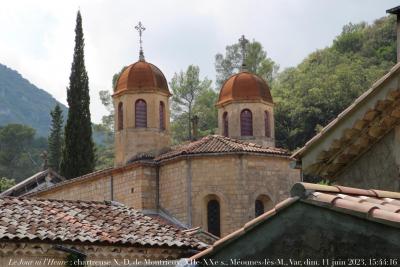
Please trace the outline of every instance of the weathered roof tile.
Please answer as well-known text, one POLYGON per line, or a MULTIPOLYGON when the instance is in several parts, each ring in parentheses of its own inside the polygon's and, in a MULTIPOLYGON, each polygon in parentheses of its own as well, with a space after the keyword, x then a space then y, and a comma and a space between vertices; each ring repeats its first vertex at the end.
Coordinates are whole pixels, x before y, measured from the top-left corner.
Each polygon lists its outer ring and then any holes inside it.
POLYGON ((257 153, 270 154, 284 156, 289 156, 289 152, 283 149, 271 147, 266 147, 256 144, 226 137, 218 135, 209 135, 199 140, 188 143, 174 147, 169 151, 160 155, 154 159, 157 161, 159 161, 172 158, 183 155, 191 155, 205 153, 235 153, 239 152, 248 153, 257 153))
POLYGON ((114 205, 92 201, 48 200, 7 197, 2 197, 0 201, 0 239, 5 238, 15 240, 27 238, 31 240, 37 239, 47 241, 97 242, 104 243, 158 246, 180 247, 200 249, 208 246, 194 237, 171 225, 166 225, 137 211, 122 205, 114 205))

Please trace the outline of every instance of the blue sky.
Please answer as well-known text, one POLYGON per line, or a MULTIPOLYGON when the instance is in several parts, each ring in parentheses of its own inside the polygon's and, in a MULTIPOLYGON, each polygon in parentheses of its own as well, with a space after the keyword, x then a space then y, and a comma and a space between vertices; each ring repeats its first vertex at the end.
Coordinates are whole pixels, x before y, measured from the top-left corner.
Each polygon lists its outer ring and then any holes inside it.
POLYGON ((186 69, 188 65, 193 64, 200 66, 201 74, 215 81, 214 59, 215 53, 224 52, 225 46, 235 43, 242 34, 261 42, 271 58, 280 65, 281 69, 296 65, 311 52, 329 45, 345 24, 364 21, 371 22, 378 18, 386 15, 385 10, 400 4, 394 0, 254 0, 139 0, 34 0, 0 0, 1 5, 0 12, 0 63, 17 70, 34 84, 50 93, 62 103, 66 103, 66 90, 72 59, 76 12, 79 7, 82 13, 85 38, 86 65, 90 81, 92 117, 97 123, 105 112, 98 97, 98 91, 111 88, 111 77, 124 66, 135 62, 138 58, 138 36, 133 27, 141 20, 146 28, 144 35, 144 51, 146 60, 158 66, 170 81, 174 73, 186 69))

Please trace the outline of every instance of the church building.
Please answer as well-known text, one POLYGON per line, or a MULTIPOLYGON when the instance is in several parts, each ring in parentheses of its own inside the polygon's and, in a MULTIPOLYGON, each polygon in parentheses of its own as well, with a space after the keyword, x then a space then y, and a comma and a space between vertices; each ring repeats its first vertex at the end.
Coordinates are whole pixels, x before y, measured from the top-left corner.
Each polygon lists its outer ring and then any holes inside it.
POLYGON ((300 180, 300 171, 289 166, 292 160, 288 151, 275 147, 274 104, 268 84, 261 78, 245 69, 227 79, 221 89, 216 107, 218 111, 218 135, 210 135, 194 141, 171 147, 170 118, 170 93, 166 77, 158 67, 145 60, 143 50, 140 49, 139 61, 135 62, 126 68, 120 76, 113 93, 113 98, 115 109, 115 167, 92 173, 56 184, 28 195, 40 198, 61 199, 65 200, 116 201, 154 217, 171 222, 183 228, 200 227, 216 236, 225 236, 231 232, 288 197, 291 186, 300 180))

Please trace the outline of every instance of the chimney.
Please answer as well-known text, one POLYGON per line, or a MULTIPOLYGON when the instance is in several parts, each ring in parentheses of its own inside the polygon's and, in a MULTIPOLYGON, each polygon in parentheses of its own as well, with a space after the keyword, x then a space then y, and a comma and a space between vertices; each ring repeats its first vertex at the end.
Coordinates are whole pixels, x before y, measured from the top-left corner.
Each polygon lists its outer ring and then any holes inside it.
POLYGON ((191 119, 193 132, 192 136, 192 140, 197 140, 198 136, 198 123, 199 119, 197 115, 196 115, 191 119))
POLYGON ((397 41, 396 45, 397 49, 397 63, 400 62, 400 6, 398 6, 387 10, 386 13, 392 14, 396 15, 397 19, 396 31, 397 37, 397 41))

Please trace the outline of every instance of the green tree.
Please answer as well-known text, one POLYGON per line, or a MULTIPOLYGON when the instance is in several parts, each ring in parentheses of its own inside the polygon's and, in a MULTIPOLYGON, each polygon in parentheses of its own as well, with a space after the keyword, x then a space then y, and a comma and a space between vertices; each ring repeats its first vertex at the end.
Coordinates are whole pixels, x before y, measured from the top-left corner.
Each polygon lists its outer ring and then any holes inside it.
POLYGON ((95 157, 94 144, 92 138, 92 126, 89 105, 90 103, 88 78, 84 61, 84 38, 82 28, 82 18, 79 10, 77 14, 75 33, 75 46, 70 78, 69 88, 67 88, 67 99, 69 107, 67 122, 65 128, 65 144, 63 148, 63 155, 60 169, 63 176, 69 179, 89 173, 93 171, 95 166, 95 157))
MULTIPOLYGON (((258 75, 270 83, 272 81, 279 68, 279 66, 271 59, 267 57, 267 53, 259 42, 254 40, 246 45, 246 58, 245 63, 249 71, 258 75)), ((241 48, 239 42, 238 43, 231 45, 226 46, 225 56, 219 53, 215 56, 215 66, 217 74, 216 79, 217 88, 221 88, 224 82, 232 75, 240 71, 242 65, 243 57, 241 52, 241 48)))
POLYGON ((370 87, 372 83, 389 70, 396 63, 395 28, 395 17, 385 17, 376 21, 371 26, 364 23, 346 25, 340 35, 336 37, 331 46, 324 49, 313 52, 296 67, 286 69, 275 78, 271 88, 275 103, 275 120, 277 145, 288 148, 292 150, 302 146, 319 131, 322 127, 326 125, 348 106, 361 94, 370 87))
POLYGON ((109 114, 103 116, 101 124, 94 125, 93 129, 95 133, 101 133, 104 137, 102 143, 96 144, 96 156, 95 154, 96 161, 96 165, 95 169, 99 170, 107 168, 112 167, 114 162, 114 109, 111 95, 109 91, 104 90, 99 92, 102 103, 106 108, 109 114))
POLYGON ((51 123, 50 134, 48 139, 49 157, 49 167, 50 167, 57 172, 59 172, 59 169, 62 155, 63 133, 63 118, 62 111, 59 105, 57 104, 54 109, 50 112, 51 118, 51 123))
POLYGON ((15 185, 15 180, 13 179, 9 179, 5 177, 1 177, 0 180, 0 192, 2 192, 10 188, 15 185))
POLYGON ((214 89, 210 88, 206 88, 200 92, 197 98, 194 103, 193 109, 193 113, 199 118, 198 125, 198 131, 199 137, 205 136, 211 134, 215 134, 216 130, 218 126, 217 115, 217 110, 215 106, 218 99, 218 93, 214 89))
POLYGON ((106 109, 108 113, 107 115, 103 115, 102 120, 102 125, 110 131, 114 131, 114 108, 112 98, 110 91, 106 90, 102 90, 99 92, 99 96, 101 101, 103 105, 106 109))
POLYGON ((190 65, 185 72, 181 71, 179 74, 175 73, 170 83, 171 88, 173 93, 172 102, 172 116, 173 122, 179 122, 180 127, 176 127, 172 124, 172 130, 180 128, 181 131, 179 139, 183 138, 185 140, 192 139, 192 129, 191 123, 193 115, 193 109, 196 100, 201 93, 206 90, 211 90, 211 85, 212 81, 205 78, 202 81, 199 76, 200 70, 198 66, 190 65))
MULTIPOLYGON (((100 99, 102 103, 108 112, 108 114, 103 116, 102 119, 102 126, 107 127, 110 131, 114 131, 114 108, 111 94, 109 90, 101 90, 99 93, 100 99)), ((124 66, 119 72, 114 74, 112 78, 112 89, 115 90, 119 77, 122 73, 127 67, 128 66, 124 66)))
POLYGON ((19 181, 27 177, 40 170, 41 164, 40 154, 47 149, 47 142, 45 138, 35 138, 35 130, 28 126, 17 124, 10 124, 0 128, 0 177, 5 177, 19 181))

